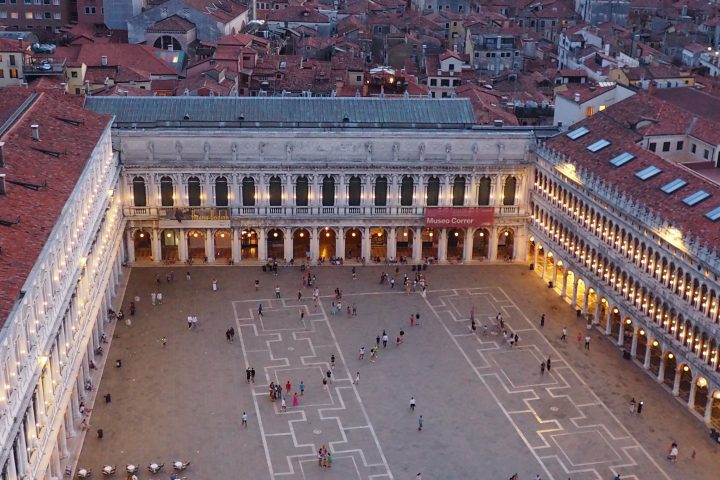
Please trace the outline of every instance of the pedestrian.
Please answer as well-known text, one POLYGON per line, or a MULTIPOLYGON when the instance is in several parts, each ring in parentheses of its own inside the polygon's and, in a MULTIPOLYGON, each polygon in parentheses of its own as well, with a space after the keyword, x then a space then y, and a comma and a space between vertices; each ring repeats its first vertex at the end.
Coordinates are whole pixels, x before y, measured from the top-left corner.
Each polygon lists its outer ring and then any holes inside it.
POLYGON ((186 280, 189 281, 191 280, 191 276, 189 271, 187 271, 186 274, 186 280))
POLYGON ((562 334, 560 338, 561 341, 567 341, 567 329, 568 328, 564 327, 562 329, 562 334))
POLYGON ((396 347, 399 347, 401 343, 401 337, 398 335, 396 338, 396 347))
POLYGON ((418 431, 421 431, 423 427, 423 417, 421 414, 418 418, 418 431))
POLYGON ((667 459, 674 463, 678 460, 677 459, 679 452, 677 443, 673 442, 671 445, 667 459))
POLYGON ((230 329, 227 329, 226 332, 226 340, 229 344, 231 340, 230 337, 230 329))
POLYGON ((409 321, 410 325, 410 327, 414 326, 414 323, 415 319, 414 315, 411 314, 410 317, 409 321))
POLYGON ((286 411, 286 402, 284 397, 282 398, 281 399, 281 409, 282 411, 286 411))
POLYGON ((301 307, 300 310, 300 319, 304 324, 304 317, 305 313, 304 308, 301 307))
POLYGON ((422 480, 422 473, 418 473, 416 476, 416 479, 414 480, 422 480))
POLYGON ((420 325, 419 321, 420 317, 420 314, 418 313, 416 313, 415 318, 415 324, 420 325))
POLYGON ((275 287, 275 298, 280 299, 281 297, 280 292, 280 288, 277 284, 275 287))
POLYGON ((247 421, 248 417, 246 413, 247 412, 243 412, 241 418, 242 422, 242 426, 246 428, 247 428, 247 421))
POLYGON ((388 336, 384 330, 383 333, 382 339, 383 347, 384 348, 388 347, 387 346, 388 340, 388 336))
POLYGON ((474 319, 475 318, 471 318, 471 324, 470 328, 472 333, 475 333, 476 329, 476 323, 474 319))
POLYGON ((166 347, 167 339, 164 335, 160 340, 161 343, 163 348, 165 348, 166 347))
POLYGON ((121 359, 117 359, 115 363, 116 367, 117 368, 121 368, 122 366, 122 361, 121 359))
POLYGON ((334 369, 335 365, 335 355, 333 354, 331 354, 330 365, 331 369, 334 369))
POLYGON ((233 342, 234 342, 235 332, 234 327, 231 327, 230 330, 230 341, 233 342))
POLYGON ((363 346, 361 346, 359 350, 359 355, 358 360, 362 360, 364 359, 365 351, 365 347, 363 346))
POLYGON ((352 308, 352 316, 357 316, 357 310, 356 305, 357 304, 353 303, 352 308))
POLYGON ((326 373, 327 378, 328 382, 328 383, 332 384, 332 374, 331 370, 327 370, 326 373))
POLYGON ((392 278, 391 277, 390 282, 391 289, 394 289, 395 284, 395 280, 396 279, 392 278))
POLYGON ((260 284, 259 280, 256 279, 254 283, 256 293, 259 289, 259 286, 260 284))
POLYGON ((304 396, 305 385, 302 379, 299 385, 300 392, 301 396, 304 396))
POLYGON ((578 345, 582 342, 582 335, 581 331, 578 331, 576 337, 578 345))
POLYGON ((519 336, 516 332, 514 335, 514 344, 516 347, 519 341, 519 336))
POLYGON ((540 327, 543 328, 545 323, 545 315, 544 312, 541 316, 540 321, 540 327))
POLYGON ((302 297, 302 293, 301 290, 298 290, 297 296, 297 300, 300 301, 302 297))
POLYGON ((263 316, 263 308, 262 303, 260 303, 258 309, 258 315, 261 319, 263 316))
POLYGON ((287 394, 290 394, 291 388, 291 384, 290 380, 287 380, 286 385, 285 384, 287 394))
POLYGON ((162 292, 157 292, 157 303, 160 305, 164 304, 163 303, 163 296, 162 292))
POLYGON ((190 314, 187 318, 188 328, 189 329, 191 329, 192 328, 193 318, 190 314))
POLYGON ((323 388, 326 392, 328 389, 327 382, 327 378, 325 377, 324 376, 322 380, 323 386, 323 388))
POLYGON ((104 396, 104 397, 106 404, 109 403, 111 403, 111 395, 110 393, 106 393, 104 396))
POLYGON ((631 413, 635 413, 636 409, 636 401, 633 396, 630 402, 630 411, 631 413))
POLYGON ((381 336, 379 335, 377 336, 376 337, 376 345, 379 345, 381 340, 381 336))
POLYGON ((409 406, 411 411, 414 412, 416 406, 416 402, 413 396, 412 395, 410 399, 409 406))
POLYGON ((256 373, 254 368, 255 367, 251 368, 251 379, 252 383, 255 383, 255 377, 256 373))
POLYGON ((644 406, 644 402, 643 401, 639 401, 637 405, 637 414, 640 415, 643 407, 644 406))
POLYGON ((152 292, 151 295, 151 305, 155 306, 156 305, 156 301, 157 295, 155 292, 152 292))
POLYGON ((548 373, 550 372, 551 368, 551 360, 549 356, 546 363, 546 365, 548 373))
POLYGON ((334 300, 332 303, 331 301, 331 315, 335 315, 336 308, 334 300))
POLYGON ((585 349, 588 350, 590 349, 590 342, 591 338, 589 334, 585 336, 585 349))
POLYGON ((193 327, 197 327, 198 322, 198 318, 197 315, 196 315, 192 317, 192 325, 193 327))
POLYGON ((613 480, 621 480, 621 478, 620 474, 617 474, 614 478, 613 476, 613 480))
POLYGON ((297 408, 299 404, 299 398, 297 392, 294 392, 293 399, 293 408, 297 408))
POLYGON ((544 375, 545 369, 546 367, 545 362, 541 362, 541 363, 540 367, 541 375, 544 375))
POLYGON ((356 372, 356 376, 354 381, 353 384, 358 385, 359 383, 360 373, 358 372, 360 371, 356 372))
POLYGON ((246 375, 247 383, 250 383, 251 379, 251 370, 249 366, 246 370, 246 375))

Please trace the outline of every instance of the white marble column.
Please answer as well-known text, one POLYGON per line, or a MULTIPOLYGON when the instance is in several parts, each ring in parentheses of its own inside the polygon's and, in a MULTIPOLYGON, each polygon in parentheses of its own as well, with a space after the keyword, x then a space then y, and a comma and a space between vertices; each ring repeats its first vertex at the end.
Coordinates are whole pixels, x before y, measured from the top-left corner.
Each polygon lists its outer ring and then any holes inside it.
POLYGON ((446 228, 440 228, 440 237, 438 243, 438 263, 447 263, 447 247, 448 237, 447 233, 448 233, 446 228))
POLYGON ((388 259, 396 259, 397 255, 397 239, 396 237, 397 233, 395 227, 385 227, 388 233, 387 242, 387 255, 388 259))
POLYGON ((184 262, 188 260, 188 246, 187 233, 185 229, 179 229, 178 242, 178 259, 180 262, 184 262))
POLYGON ((310 248, 311 262, 317 262, 319 255, 319 232, 317 227, 312 227, 310 230, 310 248))
POLYGON ((232 230, 232 241, 231 248, 232 254, 231 252, 233 262, 237 263, 241 261, 241 233, 239 228, 235 227, 232 230))
POLYGON ((412 258, 414 263, 418 264, 422 262, 422 228, 418 227, 413 230, 412 258))
POLYGON ((647 340, 646 348, 645 353, 643 364, 644 369, 648 370, 650 368, 651 356, 651 351, 653 339, 648 337, 647 340))
POLYGON ((681 376, 680 369, 675 369, 675 374, 672 392, 674 396, 679 396, 680 384, 681 376))
POLYGON ((691 411, 694 411, 695 398, 697 390, 697 379, 693 378, 691 382, 691 384, 687 406, 691 411))
POLYGON ((206 229, 205 244, 205 254, 209 263, 214 263, 215 261, 214 237, 214 233, 212 229, 206 229))
POLYGON ((712 393, 708 387, 708 392, 704 415, 704 421, 708 426, 711 422, 712 418, 712 416, 713 394, 712 393))
POLYGON ((283 229, 283 235, 284 245, 283 251, 284 259, 289 262, 294 256, 294 238, 292 232, 290 228, 283 229))
POLYGON ((631 352, 630 352, 632 357, 635 358, 637 351, 638 340, 639 334, 639 330, 633 324, 633 334, 631 346, 631 352))
MULTIPOLYGON (((131 265, 135 260, 135 251, 134 244, 133 235, 131 230, 127 230, 126 233, 127 255, 127 262, 131 265)), ((154 254, 153 257, 154 260, 154 254)))
POLYGON ((464 233, 463 256, 463 262, 471 262, 472 258, 475 228, 467 228, 464 233))
POLYGON ((371 246, 370 237, 370 231, 369 227, 361 227, 362 233, 362 243, 361 248, 362 254, 361 256, 367 260, 365 261, 370 261, 371 246))
POLYGON ((577 299, 578 291, 579 279, 576 275, 576 277, 574 277, 572 293, 571 301, 571 305, 574 309, 577 305, 577 299))
POLYGON ((444 183, 441 189, 441 198, 439 204, 441 206, 452 206, 452 184, 450 180, 450 175, 444 175, 444 183))
POLYGON ((336 256, 345 259, 345 229, 341 227, 336 229, 336 256))
POLYGON ((489 228, 488 251, 488 260, 493 261, 497 260, 498 236, 497 227, 493 227, 489 228))
MULTIPOLYGON (((159 237, 163 234, 158 228, 153 228, 151 234, 151 254, 153 258, 153 263, 160 263, 162 260, 162 239, 159 237)), ((133 244, 132 238, 129 243, 133 244)), ((133 249, 134 252, 134 246, 133 249)))
POLYGON ((256 230, 258 238, 258 260, 264 263, 267 259, 267 228, 262 227, 256 230))
POLYGON ((656 381, 660 383, 663 382, 666 364, 666 353, 664 350, 662 353, 661 351, 660 363, 657 376, 656 377, 656 381))

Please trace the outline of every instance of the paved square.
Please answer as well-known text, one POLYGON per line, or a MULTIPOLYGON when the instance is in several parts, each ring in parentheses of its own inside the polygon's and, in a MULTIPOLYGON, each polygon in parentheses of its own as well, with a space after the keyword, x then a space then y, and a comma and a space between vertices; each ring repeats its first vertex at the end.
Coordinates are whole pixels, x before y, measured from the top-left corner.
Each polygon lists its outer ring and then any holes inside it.
MULTIPOLYGON (((619 413, 603 382, 615 382, 624 365, 608 342, 597 342, 591 355, 556 341, 555 332, 575 320, 574 311, 554 298, 523 266, 485 265, 477 266, 432 266, 427 272, 430 287, 426 296, 402 290, 403 273, 414 274, 407 268, 399 268, 395 290, 378 282, 383 267, 358 267, 358 280, 352 280, 349 267, 316 267, 321 301, 314 303, 311 289, 302 289, 300 268, 282 269, 277 277, 253 267, 193 267, 188 281, 184 269, 174 268, 176 281, 156 286, 155 276, 162 268, 134 268, 123 305, 138 296, 138 311, 132 326, 117 324, 88 432, 103 427, 104 439, 88 433, 78 465, 98 471, 103 464, 147 464, 153 461, 191 460, 188 479, 233 478, 272 479, 412 479, 421 471, 424 479, 506 479, 517 472, 520 479, 606 479, 620 472, 625 479, 711 478, 712 455, 672 465, 664 462, 664 445, 680 427, 664 414, 648 431, 619 413), (499 311, 508 330, 519 334, 518 346, 511 347, 492 325, 499 311), (316 453, 323 444, 333 453, 332 469, 319 468, 316 453), (390 339, 386 348, 380 343, 379 359, 371 363, 369 349, 385 329, 390 339), (287 409, 269 398, 269 382, 281 385, 287 409), (335 287, 343 289, 342 312, 332 314, 335 287), (164 305, 150 306, 150 291, 163 291, 164 305), (546 328, 540 332, 530 319, 548 312, 546 328), (594 355, 591 364, 578 372, 576 359, 594 355), (472 308, 480 325, 476 333, 471 333, 469 314, 472 308), (256 370, 255 383, 247 383, 245 370, 249 365, 256 370), (541 374, 539 364, 551 357, 552 371, 541 374), (199 326, 188 330, 187 315, 198 315, 199 326), (227 342, 224 332, 232 326, 236 332, 235 342, 227 342), (420 325, 410 326, 409 315, 420 314, 420 325), (330 369, 333 381, 324 388, 322 379, 330 369), (355 304, 358 316, 348 316, 345 309, 355 304), (247 428, 240 424, 243 411, 250 416, 247 428), (411 395, 418 401, 414 413, 408 407, 411 395), (212 278, 217 278, 221 290, 211 291, 212 278), (359 347, 366 346, 365 360, 358 360, 359 347), (404 342, 398 346, 394 340, 404 329, 404 342), (275 298, 274 285, 279 285, 283 298, 275 298), (113 394, 110 404, 101 400, 105 393, 113 394), (423 431, 418 431, 418 416, 424 417, 423 431), (259 292, 253 288, 255 278, 262 282, 259 292), (114 368, 115 359, 122 359, 122 368, 114 368), (158 339, 168 337, 165 348, 158 339)), ((691 423, 683 431, 702 448, 702 437, 691 423)), ((655 394, 668 396, 670 407, 681 413, 683 407, 662 391, 655 394)), ((650 392, 657 387, 649 377, 640 387, 650 392)), ((629 392, 619 391, 622 406, 629 392)))

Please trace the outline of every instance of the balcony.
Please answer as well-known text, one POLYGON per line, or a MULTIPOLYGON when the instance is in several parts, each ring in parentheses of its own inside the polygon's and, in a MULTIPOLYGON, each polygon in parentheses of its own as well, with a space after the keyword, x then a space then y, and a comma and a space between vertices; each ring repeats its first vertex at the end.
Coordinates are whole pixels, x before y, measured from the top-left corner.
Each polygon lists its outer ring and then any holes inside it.
POLYGON ((65 58, 58 62, 51 58, 44 59, 38 58, 33 58, 30 62, 23 65, 23 72, 25 76, 52 76, 63 75, 65 70, 65 58))

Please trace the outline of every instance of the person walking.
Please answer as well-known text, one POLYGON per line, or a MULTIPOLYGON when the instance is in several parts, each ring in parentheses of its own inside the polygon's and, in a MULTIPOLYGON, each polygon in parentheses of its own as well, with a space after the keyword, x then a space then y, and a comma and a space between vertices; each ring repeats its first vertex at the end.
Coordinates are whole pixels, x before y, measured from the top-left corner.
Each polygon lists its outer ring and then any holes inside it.
POLYGON ((566 342, 567 340, 567 329, 568 328, 564 327, 562 329, 562 334, 560 338, 560 340, 566 342))
POLYGON ((304 396, 305 385, 303 381, 301 379, 300 385, 299 383, 300 395, 303 396, 304 396))
POLYGON ((590 349, 590 342, 591 338, 589 334, 585 336, 585 349, 588 350, 590 349))
POLYGON ((365 351, 365 347, 363 346, 361 346, 359 350, 359 355, 358 360, 364 360, 365 351))
POLYGON ((189 271, 187 271, 186 274, 186 279, 187 281, 191 281, 191 276, 189 271))
POLYGON ((251 370, 249 366, 246 370, 246 375, 247 383, 250 383, 251 379, 251 370))
POLYGON ((644 405, 644 403, 643 401, 639 401, 637 405, 637 409, 636 411, 638 415, 640 415, 644 405))
POLYGON ((335 355, 333 354, 331 354, 330 363, 330 368, 333 369, 335 368, 335 355))
POLYGON ((157 291, 157 297, 156 295, 157 303, 160 305, 164 304, 163 303, 163 296, 162 292, 157 291))
POLYGON ((384 330, 383 333, 382 339, 383 347, 384 348, 388 347, 387 346, 388 340, 388 336, 384 330))
POLYGON ((160 340, 162 347, 165 348, 167 343, 167 338, 164 336, 162 336, 160 340))
POLYGON ((275 288, 275 298, 279 299, 280 297, 281 299, 280 293, 280 289, 279 285, 276 285, 275 288))
POLYGON ((286 402, 284 397, 282 397, 281 400, 281 409, 284 413, 285 412, 287 407, 286 406, 286 402))
POLYGON ((410 327, 414 326, 415 319, 414 315, 411 314, 410 317, 409 321, 410 327))
POLYGON ((420 431, 422 430, 424 421, 423 422, 423 417, 421 414, 418 418, 418 431, 420 431))
POLYGON ((630 411, 631 413, 635 413, 636 409, 636 401, 633 396, 630 402, 630 411))
POLYGON ((241 418, 243 427, 247 428, 248 424, 247 422, 248 418, 246 412, 243 412, 241 418))
POLYGON ((544 375, 546 366, 545 363, 546 362, 541 362, 540 368, 541 374, 541 376, 544 375))
POLYGON ((546 362, 546 366, 548 373, 550 372, 551 368, 551 359, 549 356, 546 362))
POLYGON ((151 294, 151 305, 155 306, 156 305, 156 301, 157 295, 154 291, 151 294))
POLYGON ((411 412, 414 412, 416 405, 416 401, 412 395, 410 399, 409 405, 411 412))
POLYGON ((470 328, 472 333, 474 334, 476 331, 476 323, 474 319, 475 318, 471 318, 471 323, 470 328))
POLYGON ((235 332, 234 327, 231 327, 229 331, 230 331, 230 341, 233 342, 234 342, 235 332))
POLYGON ((327 377, 328 383, 332 384, 332 371, 327 369, 326 374, 327 377))
POLYGON ((291 384, 290 380, 287 380, 285 387, 286 387, 286 391, 288 395, 290 394, 292 385, 291 384))
POLYGON ((228 330, 230 329, 226 330, 226 340, 229 344, 231 340, 230 339, 230 330, 228 330))
POLYGON ((545 320, 545 316, 544 312, 541 316, 540 321, 540 327, 543 328, 544 328, 545 320))
POLYGON ((255 379, 256 373, 254 367, 252 367, 251 370, 251 379, 252 383, 255 383, 255 379))
POLYGON ((293 396, 293 408, 297 408, 299 405, 299 398, 297 392, 295 392, 293 396))
POLYGON ((358 385, 359 383, 360 375, 359 370, 357 373, 356 371, 356 376, 354 381, 353 383, 354 385, 358 385))
POLYGON ((258 316, 261 318, 263 318, 263 308, 262 303, 260 303, 258 309, 258 316))

